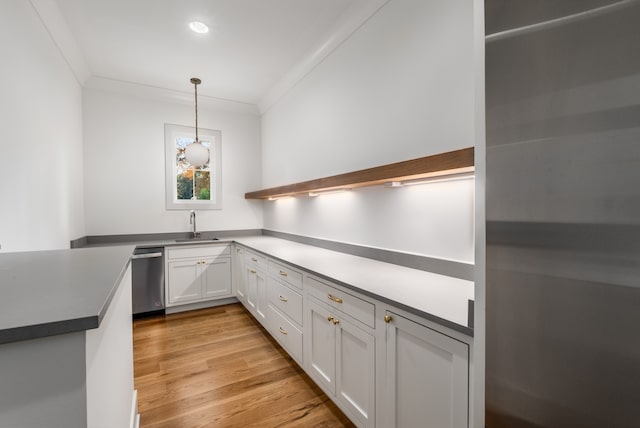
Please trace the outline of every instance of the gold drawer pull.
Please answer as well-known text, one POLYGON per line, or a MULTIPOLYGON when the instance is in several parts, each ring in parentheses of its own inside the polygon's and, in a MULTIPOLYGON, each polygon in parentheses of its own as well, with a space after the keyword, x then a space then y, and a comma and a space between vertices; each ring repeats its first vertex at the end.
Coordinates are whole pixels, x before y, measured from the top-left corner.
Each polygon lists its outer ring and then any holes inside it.
POLYGON ((254 262, 258 262, 258 259, 252 257, 251 260, 254 262))
POLYGON ((281 327, 279 327, 279 330, 281 334, 288 335, 288 332, 281 327))
POLYGON ((256 270, 252 269, 250 269, 250 272, 253 274, 257 273, 256 272, 256 270))
POLYGON ((340 298, 332 295, 333 294, 328 294, 328 298, 333 301, 339 303, 343 303, 343 299, 340 298))
POLYGON ((328 316, 327 319, 329 321, 333 321, 335 318, 332 316, 328 316))
POLYGON ((287 272, 280 270, 279 273, 280 275, 286 277, 288 275, 287 272))
POLYGON ((384 316, 384 320, 386 323, 390 323, 392 320, 393 319, 392 316, 389 315, 386 315, 384 316))
POLYGON ((281 295, 280 294, 279 298, 281 301, 286 302, 289 300, 285 297, 281 295))
POLYGON ((337 325, 341 322, 337 319, 333 318, 332 323, 335 325, 337 325))

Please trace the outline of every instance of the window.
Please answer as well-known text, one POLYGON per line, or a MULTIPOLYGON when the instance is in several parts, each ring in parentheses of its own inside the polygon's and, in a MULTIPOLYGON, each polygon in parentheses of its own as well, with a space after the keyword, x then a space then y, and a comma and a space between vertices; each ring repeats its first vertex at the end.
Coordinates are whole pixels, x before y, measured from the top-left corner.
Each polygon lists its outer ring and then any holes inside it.
POLYGON ((165 124, 165 152, 166 174, 166 209, 170 210, 179 209, 222 209, 221 192, 221 131, 198 128, 199 138, 203 146, 209 149, 209 163, 198 167, 189 164, 186 160, 184 154, 184 148, 195 140, 195 128, 186 126, 165 124))

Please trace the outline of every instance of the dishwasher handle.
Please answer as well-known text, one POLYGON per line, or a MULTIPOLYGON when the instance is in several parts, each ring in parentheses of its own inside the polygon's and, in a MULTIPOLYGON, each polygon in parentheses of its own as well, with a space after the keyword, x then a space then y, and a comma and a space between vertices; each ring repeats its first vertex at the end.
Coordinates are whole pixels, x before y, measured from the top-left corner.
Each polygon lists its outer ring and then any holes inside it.
POLYGON ((131 258, 133 260, 142 259, 155 258, 162 257, 163 253, 161 252, 154 252, 156 253, 152 253, 142 254, 132 255, 131 258))

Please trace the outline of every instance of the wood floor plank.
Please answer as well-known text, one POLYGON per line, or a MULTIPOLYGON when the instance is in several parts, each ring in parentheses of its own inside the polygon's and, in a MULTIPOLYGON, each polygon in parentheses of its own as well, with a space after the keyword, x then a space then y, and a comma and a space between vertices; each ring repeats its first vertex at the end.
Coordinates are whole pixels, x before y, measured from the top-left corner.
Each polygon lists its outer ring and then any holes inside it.
POLYGON ((307 427, 354 427, 350 421, 240 304, 134 320, 134 372, 142 428, 181 428, 284 427, 288 428, 307 427))

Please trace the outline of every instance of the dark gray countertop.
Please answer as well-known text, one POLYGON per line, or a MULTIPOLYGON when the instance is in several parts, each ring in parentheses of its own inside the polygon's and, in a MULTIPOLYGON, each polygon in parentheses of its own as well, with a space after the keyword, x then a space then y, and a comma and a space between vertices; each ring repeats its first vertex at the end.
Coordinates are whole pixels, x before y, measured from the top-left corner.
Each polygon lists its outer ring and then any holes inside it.
POLYGON ((122 245, 109 247, 27 252, 7 253, 0 254, 0 344, 98 328, 103 317, 127 267, 135 246, 131 245, 122 245))
MULTIPOLYGON (((403 309, 473 337, 472 321, 473 317, 472 306, 474 298, 474 285, 472 281, 384 262, 325 249, 313 245, 303 244, 280 238, 255 234, 243 233, 236 235, 229 233, 221 236, 219 240, 181 242, 159 235, 150 235, 116 236, 115 241, 120 242, 124 239, 129 239, 128 243, 139 248, 169 246, 222 244, 235 242, 291 265, 382 301, 393 304, 403 309)), ((88 247, 99 247, 117 245, 110 239, 106 239, 101 242, 88 243, 88 247)), ((206 236, 220 236, 215 233, 206 236)))
POLYGON ((473 330, 470 325, 469 302, 474 300, 474 282, 409 268, 293 242, 268 236, 236 237, 235 242, 264 254, 346 287, 380 300, 392 304, 473 337, 473 330))

